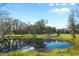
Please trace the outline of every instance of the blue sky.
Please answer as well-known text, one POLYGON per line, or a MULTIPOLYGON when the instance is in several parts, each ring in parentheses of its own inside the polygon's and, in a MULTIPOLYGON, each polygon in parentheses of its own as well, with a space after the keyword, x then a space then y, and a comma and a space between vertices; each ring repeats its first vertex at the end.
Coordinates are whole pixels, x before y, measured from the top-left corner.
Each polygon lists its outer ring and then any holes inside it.
POLYGON ((78 10, 78 5, 77 7, 75 3, 15 3, 13 4, 8 4, 1 8, 8 10, 8 12, 9 12, 11 17, 21 20, 23 22, 28 23, 29 22, 33 24, 37 21, 41 19, 44 19, 48 21, 48 24, 46 25, 58 28, 63 28, 67 26, 67 22, 69 13, 70 13, 70 9, 76 8, 75 9, 77 8, 78 10))

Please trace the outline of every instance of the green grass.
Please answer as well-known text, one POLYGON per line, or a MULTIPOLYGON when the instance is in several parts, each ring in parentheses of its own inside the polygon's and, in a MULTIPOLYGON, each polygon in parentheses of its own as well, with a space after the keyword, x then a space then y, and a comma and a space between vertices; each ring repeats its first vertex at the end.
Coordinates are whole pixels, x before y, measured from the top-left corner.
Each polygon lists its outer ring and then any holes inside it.
POLYGON ((16 50, 17 51, 13 51, 6 53, 1 53, 0 56, 35 56, 36 54, 32 51, 28 51, 24 52, 16 50))
POLYGON ((58 48, 52 50, 48 52, 47 51, 43 52, 31 51, 24 51, 26 52, 20 51, 13 51, 6 53, 1 53, 0 56, 79 56, 79 47, 77 46, 73 46, 69 48, 58 49, 58 48))
MULTIPOLYGON (((20 35, 22 34, 15 34, 11 35, 4 35, 5 38, 34 38, 34 35, 30 34, 20 35)), ((42 35, 38 34, 40 35, 36 34, 36 38, 47 38, 48 37, 47 34, 40 34, 42 35)), ((0 37, 1 39, 1 34, 0 37)))
MULTIPOLYGON (((25 35, 21 34, 13 34, 11 35, 4 35, 5 38, 34 38, 34 35, 30 34, 23 34, 25 35)), ((36 38, 40 38, 44 39, 48 38, 48 34, 35 34, 36 38)), ((58 35, 56 33, 54 34, 49 35, 52 37, 56 37, 58 35)), ((2 38, 1 34, 0 37, 1 38, 2 38)))

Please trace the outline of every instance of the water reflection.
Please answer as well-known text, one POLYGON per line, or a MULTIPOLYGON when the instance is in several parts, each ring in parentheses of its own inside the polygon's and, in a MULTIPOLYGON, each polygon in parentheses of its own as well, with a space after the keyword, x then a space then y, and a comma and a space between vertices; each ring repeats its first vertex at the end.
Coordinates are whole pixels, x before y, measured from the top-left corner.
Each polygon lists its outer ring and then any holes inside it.
MULTIPOLYGON (((68 42, 61 42, 55 41, 57 42, 44 42, 44 44, 46 44, 44 48, 46 49, 44 50, 48 50, 56 48, 67 48, 71 46, 72 45, 68 42)), ((35 50, 35 47, 31 46, 27 46, 21 49, 24 51, 35 50)))
POLYGON ((49 49, 58 48, 67 48, 71 46, 71 44, 67 42, 56 42, 58 41, 54 42, 47 43, 45 47, 47 48, 45 49, 49 49))
POLYGON ((25 39, 21 38, 23 39, 20 38, 18 39, 0 39, 0 52, 3 53, 15 50, 27 51, 32 50, 36 50, 34 51, 38 50, 36 51, 42 51, 50 49, 59 48, 67 48, 71 46, 72 45, 68 42, 61 42, 57 40, 51 41, 53 40, 46 39, 48 40, 38 39, 29 39, 23 38, 25 39))

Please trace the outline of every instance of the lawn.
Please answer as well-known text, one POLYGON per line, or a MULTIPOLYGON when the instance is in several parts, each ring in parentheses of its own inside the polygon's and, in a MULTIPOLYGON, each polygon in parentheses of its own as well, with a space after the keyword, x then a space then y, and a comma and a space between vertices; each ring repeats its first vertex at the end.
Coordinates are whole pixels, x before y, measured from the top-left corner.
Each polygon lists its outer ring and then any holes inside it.
MULTIPOLYGON (((35 35, 31 34, 13 34, 11 35, 4 35, 5 38, 34 38, 34 36, 37 38, 42 38, 43 39, 48 38, 48 34, 33 34, 35 35)), ((56 37, 58 35, 55 33, 50 35, 52 37, 56 37)), ((1 34, 0 37, 2 38, 1 34)))

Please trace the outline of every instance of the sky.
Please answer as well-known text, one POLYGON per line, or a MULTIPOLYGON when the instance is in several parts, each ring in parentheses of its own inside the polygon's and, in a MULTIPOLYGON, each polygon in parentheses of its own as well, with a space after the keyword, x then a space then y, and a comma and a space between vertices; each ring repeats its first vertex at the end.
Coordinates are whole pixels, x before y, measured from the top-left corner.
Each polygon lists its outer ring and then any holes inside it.
POLYGON ((78 9, 79 5, 78 7, 77 4, 73 3, 8 3, 10 4, 6 4, 3 8, 2 6, 2 9, 5 9, 9 12, 10 16, 16 19, 18 19, 23 22, 28 23, 34 24, 35 22, 39 20, 44 19, 49 22, 46 24, 49 26, 50 26, 58 28, 66 28, 67 27, 68 15, 70 14, 70 10, 73 9, 78 9))

